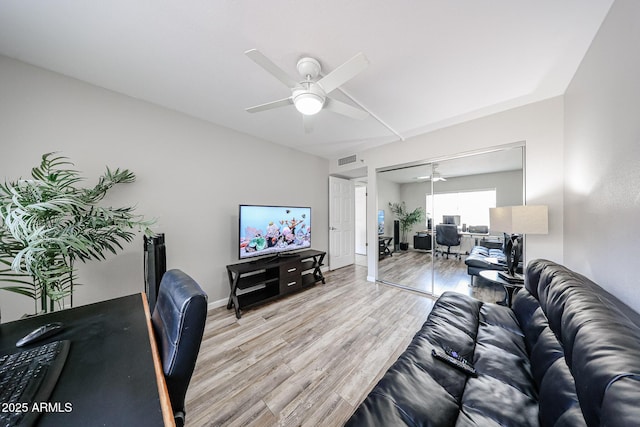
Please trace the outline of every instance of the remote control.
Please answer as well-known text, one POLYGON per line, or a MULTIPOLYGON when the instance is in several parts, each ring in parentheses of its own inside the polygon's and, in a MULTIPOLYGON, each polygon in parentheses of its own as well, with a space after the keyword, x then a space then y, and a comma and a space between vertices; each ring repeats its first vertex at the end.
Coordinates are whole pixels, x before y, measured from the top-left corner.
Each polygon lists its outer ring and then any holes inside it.
POLYGON ((454 352, 449 352, 449 354, 442 349, 438 348, 434 348, 432 351, 432 355, 436 358, 441 360, 462 371, 471 376, 477 376, 477 372, 473 366, 454 352))
POLYGON ((16 346, 19 347, 29 344, 33 342, 50 336, 60 332, 63 326, 61 322, 54 322, 52 323, 46 324, 34 330, 24 337, 17 341, 16 346))

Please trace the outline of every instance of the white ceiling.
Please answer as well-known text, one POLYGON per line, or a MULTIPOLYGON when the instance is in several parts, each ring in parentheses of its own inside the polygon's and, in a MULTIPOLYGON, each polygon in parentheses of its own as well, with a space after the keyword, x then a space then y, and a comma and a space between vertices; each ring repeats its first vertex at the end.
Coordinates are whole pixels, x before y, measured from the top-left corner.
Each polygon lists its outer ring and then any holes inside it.
POLYGON ((301 116, 292 106, 253 114, 245 112, 244 108, 289 96, 289 89, 242 54, 255 47, 294 77, 297 60, 304 55, 317 58, 326 74, 359 52, 363 52, 371 62, 368 68, 344 85, 346 91, 404 138, 475 117, 563 94, 611 5, 614 0, 401 0, 397 1, 371 0, 244 0, 139 1, 125 0, 94 1, 80 0, 3 0, 0 4, 0 53, 56 72, 185 113, 253 136, 329 158, 350 154, 357 150, 401 139, 372 117, 359 122, 324 110, 314 117, 313 132, 304 133, 301 116))

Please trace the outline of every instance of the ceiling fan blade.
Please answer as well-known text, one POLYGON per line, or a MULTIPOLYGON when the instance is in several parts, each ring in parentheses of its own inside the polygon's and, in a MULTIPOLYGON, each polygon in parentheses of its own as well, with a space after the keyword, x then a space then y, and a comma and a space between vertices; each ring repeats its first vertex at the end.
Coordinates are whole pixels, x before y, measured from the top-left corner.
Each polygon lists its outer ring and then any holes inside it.
POLYGON ((288 74, 275 64, 271 60, 255 49, 252 49, 245 52, 245 56, 246 55, 256 63, 283 83, 288 87, 291 88, 299 86, 299 82, 292 78, 288 74))
POLYGON ((313 116, 302 114, 303 120, 303 124, 305 133, 311 133, 313 130, 313 116))
POLYGON ((369 113, 363 110, 344 103, 328 97, 323 108, 345 116, 359 120, 363 120, 369 116, 369 113))
POLYGON ((254 113, 285 106, 294 104, 293 103, 292 97, 288 97, 280 100, 274 101, 259 105, 248 108, 245 110, 250 113, 254 113))
POLYGON ((317 82, 327 94, 334 90, 361 72, 368 66, 369 62, 363 53, 358 53, 358 54, 332 71, 317 82))

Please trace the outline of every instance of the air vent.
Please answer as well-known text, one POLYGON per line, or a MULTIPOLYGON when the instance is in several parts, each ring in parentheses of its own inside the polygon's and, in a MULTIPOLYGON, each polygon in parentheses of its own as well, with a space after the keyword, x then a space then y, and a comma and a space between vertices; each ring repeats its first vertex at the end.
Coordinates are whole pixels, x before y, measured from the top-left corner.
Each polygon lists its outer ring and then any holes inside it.
POLYGON ((355 154, 350 156, 338 159, 338 166, 341 166, 349 164, 354 163, 357 161, 357 154, 356 156, 355 154))

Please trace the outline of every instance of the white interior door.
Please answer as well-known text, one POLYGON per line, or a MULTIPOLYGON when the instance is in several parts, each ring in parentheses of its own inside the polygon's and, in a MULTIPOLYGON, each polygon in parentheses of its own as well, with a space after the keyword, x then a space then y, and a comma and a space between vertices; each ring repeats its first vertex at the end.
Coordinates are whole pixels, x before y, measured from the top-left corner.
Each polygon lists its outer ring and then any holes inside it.
POLYGON ((356 186, 354 190, 355 200, 355 255, 367 255, 366 216, 367 188, 363 186, 356 186))
POLYGON ((349 265, 354 264, 355 260, 354 250, 355 246, 355 216, 354 185, 352 181, 335 177, 329 177, 329 256, 329 269, 334 270, 349 265))

